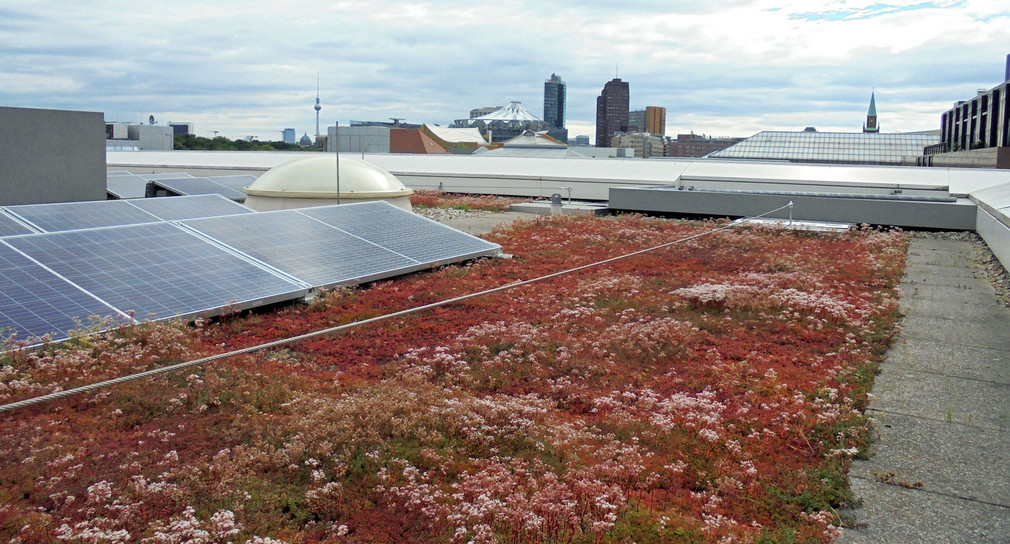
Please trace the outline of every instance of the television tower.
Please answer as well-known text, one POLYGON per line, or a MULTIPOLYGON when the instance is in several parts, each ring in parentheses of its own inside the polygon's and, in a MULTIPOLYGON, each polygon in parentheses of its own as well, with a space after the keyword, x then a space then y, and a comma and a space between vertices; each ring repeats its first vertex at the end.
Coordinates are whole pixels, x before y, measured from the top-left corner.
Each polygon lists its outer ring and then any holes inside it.
POLYGON ((315 102, 314 108, 316 113, 316 141, 318 141, 320 137, 319 122, 319 113, 321 109, 319 94, 319 75, 317 71, 317 96, 315 102))

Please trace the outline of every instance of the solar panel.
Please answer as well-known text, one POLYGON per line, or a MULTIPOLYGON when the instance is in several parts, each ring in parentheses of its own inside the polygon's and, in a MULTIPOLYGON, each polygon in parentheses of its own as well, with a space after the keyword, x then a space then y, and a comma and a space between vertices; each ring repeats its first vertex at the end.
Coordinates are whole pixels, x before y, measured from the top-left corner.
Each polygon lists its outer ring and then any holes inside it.
POLYGON ((257 180, 256 176, 250 175, 230 175, 228 176, 211 176, 207 178, 215 182, 226 186, 235 190, 240 191, 253 183, 257 180))
POLYGON ((182 220, 196 218, 255 213, 253 210, 219 195, 205 195, 150 198, 131 200, 130 203, 163 220, 182 220))
MULTIPOLYGON (((54 341, 68 338, 72 330, 88 325, 90 316, 104 317, 119 314, 112 308, 32 261, 9 246, 0 242, 0 336, 5 337, 14 332, 20 340, 51 334, 54 341)), ((126 316, 120 316, 125 322, 126 316)))
POLYGON ((193 176, 186 172, 172 172, 170 173, 162 173, 140 174, 135 174, 138 176, 148 180, 174 179, 187 178, 192 178, 193 176))
POLYGON ((6 208, 8 212, 46 232, 53 232, 158 221, 158 218, 132 205, 124 200, 93 201, 10 206, 6 208))
POLYGON ((296 298, 308 291, 240 257, 226 251, 171 223, 152 223, 139 225, 53 233, 7 238, 6 242, 82 288, 123 311, 132 310, 137 317, 160 319, 214 312, 228 306, 243 308, 296 298))
POLYGON ((174 179, 162 179, 152 180, 155 185, 163 188, 180 195, 219 194, 229 199, 243 201, 246 197, 245 193, 235 189, 228 187, 205 178, 178 178, 174 179))
POLYGON ((146 189, 148 181, 138 176, 130 175, 110 175, 107 178, 107 192, 117 198, 122 199, 144 198, 146 195, 146 189))
POLYGON ((0 237, 7 236, 34 233, 31 229, 19 222, 15 219, 1 212, 0 213, 0 237))
POLYGON ((418 262, 373 244, 292 210, 185 221, 184 224, 268 264, 315 287, 327 287, 344 283, 360 283, 404 273, 419 268, 418 262))
POLYGON ((500 246, 438 223, 383 201, 355 204, 297 209, 301 213, 417 261, 434 265, 495 254, 501 250, 500 246))

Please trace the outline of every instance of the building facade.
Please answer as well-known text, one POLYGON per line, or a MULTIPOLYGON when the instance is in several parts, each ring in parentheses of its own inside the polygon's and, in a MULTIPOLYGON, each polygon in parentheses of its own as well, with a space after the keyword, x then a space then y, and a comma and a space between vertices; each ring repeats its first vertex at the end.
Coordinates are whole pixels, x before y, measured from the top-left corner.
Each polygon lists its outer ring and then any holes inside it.
POLYGON ((612 137, 619 132, 628 132, 629 126, 629 113, 630 91, 629 84, 618 77, 606 83, 601 94, 597 100, 596 147, 612 147, 612 137))
POLYGON ((553 138, 557 139, 562 142, 567 143, 568 138, 567 129, 565 128, 566 106, 566 84, 557 74, 552 74, 550 79, 545 81, 544 92, 544 120, 548 125, 548 134, 553 138))
POLYGON ((664 107, 652 106, 648 106, 644 109, 629 112, 629 124, 628 128, 629 132, 643 132, 659 136, 665 136, 666 116, 666 110, 664 107))
POLYGON ((297 143, 297 138, 296 133, 294 128, 285 128, 282 132, 282 139, 284 143, 293 144, 297 143))
POLYGON ((664 138, 652 134, 641 132, 634 132, 617 135, 612 138, 613 147, 622 148, 630 148, 634 149, 634 157, 645 158, 665 155, 665 143, 664 138))
POLYGON ((965 151, 990 148, 1010 147, 1010 82, 1006 81, 987 91, 981 91, 972 99, 958 102, 949 110, 941 115, 941 137, 940 146, 927 154, 965 151))
POLYGON ((195 135, 194 123, 190 122, 169 122, 168 126, 172 128, 173 136, 180 136, 195 135))
POLYGON ((702 157, 715 152, 720 151, 741 142, 744 138, 713 138, 691 133, 689 134, 678 134, 676 139, 668 141, 666 145, 666 156, 673 157, 702 157))
POLYGON ((169 151, 174 149, 174 142, 175 128, 171 126, 147 125, 128 123, 106 123, 106 150, 111 151, 169 151))

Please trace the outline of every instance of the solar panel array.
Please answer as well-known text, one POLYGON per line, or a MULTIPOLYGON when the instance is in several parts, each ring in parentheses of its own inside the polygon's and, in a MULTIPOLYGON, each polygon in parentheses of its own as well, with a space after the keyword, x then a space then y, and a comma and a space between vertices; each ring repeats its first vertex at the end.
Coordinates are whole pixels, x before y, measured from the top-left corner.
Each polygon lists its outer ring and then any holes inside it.
POLYGON ((238 201, 245 201, 246 195, 244 192, 211 180, 207 178, 197 177, 189 177, 187 178, 174 178, 170 179, 162 178, 152 180, 153 184, 175 194, 184 195, 219 194, 227 198, 238 201))
POLYGON ((54 233, 8 238, 6 242, 62 277, 124 312, 132 312, 140 319, 158 319, 193 315, 230 305, 239 307, 298 296, 307 291, 251 262, 203 240, 171 223, 148 224, 54 233))
POLYGON ((407 271, 420 263, 381 246, 308 217, 294 210, 254 213, 241 217, 223 217, 185 221, 186 225, 289 274, 314 287, 328 287, 343 283, 358 283, 376 279, 396 270, 407 271))
POLYGON ((46 334, 55 333, 61 338, 66 338, 70 330, 86 325, 88 316, 118 315, 116 311, 98 299, 50 272, 9 246, 0 243, 0 333, 5 337, 14 332, 18 338, 40 337, 46 334))
POLYGON ((159 218, 133 205, 128 200, 105 200, 97 201, 71 202, 9 206, 5 208, 7 212, 45 232, 52 232, 132 224, 159 221, 159 218))
MULTIPOLYGON (((91 315, 162 319, 216 314, 226 307, 244 308, 298 298, 312 288, 371 281, 460 260, 496 254, 500 246, 444 226, 382 201, 357 204, 259 213, 240 212, 234 215, 3 237, 0 246, 0 332, 15 331, 21 337, 52 333, 57 341, 66 337, 91 315)), ((144 200, 182 201, 183 197, 144 200)), ((225 200, 213 195, 202 199, 225 200)))
POLYGON ((57 232, 101 227, 126 225, 244 213, 254 213, 253 210, 218 195, 200 195, 196 196, 74 202, 7 206, 3 210, 7 215, 0 213, 0 236, 4 236, 36 232, 57 232), (35 231, 25 228, 23 224, 30 225, 35 231))
POLYGON ((25 234, 29 234, 34 232, 32 229, 10 216, 0 211, 0 236, 4 236, 25 234))
POLYGON ((142 209, 162 220, 180 220, 204 217, 255 213, 253 210, 225 197, 213 194, 191 196, 150 198, 131 200, 130 204, 142 209))

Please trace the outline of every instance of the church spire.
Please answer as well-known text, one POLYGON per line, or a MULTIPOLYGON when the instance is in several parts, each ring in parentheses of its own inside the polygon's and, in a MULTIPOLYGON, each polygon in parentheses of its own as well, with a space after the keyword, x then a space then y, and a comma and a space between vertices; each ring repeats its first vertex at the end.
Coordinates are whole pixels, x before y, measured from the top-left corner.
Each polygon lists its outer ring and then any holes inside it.
POLYGON ((877 121, 877 115, 875 103, 875 93, 871 91, 871 97, 866 122, 863 128, 863 133, 875 133, 879 132, 879 127, 877 121))

